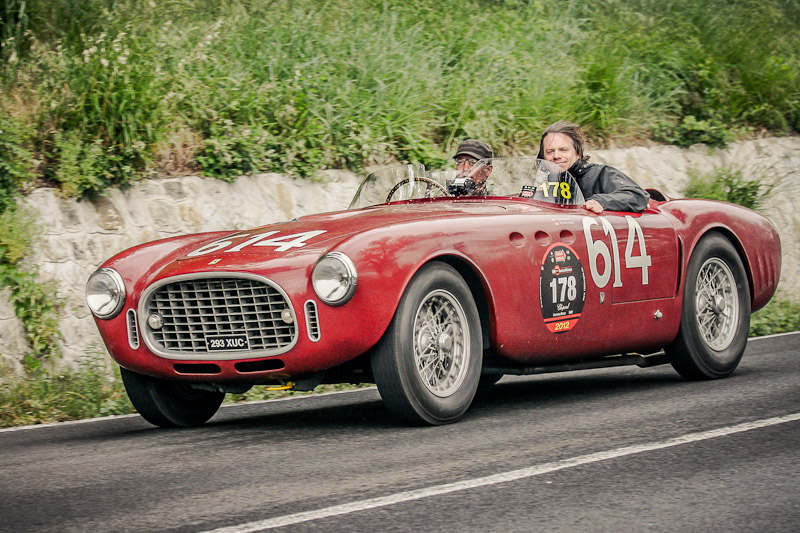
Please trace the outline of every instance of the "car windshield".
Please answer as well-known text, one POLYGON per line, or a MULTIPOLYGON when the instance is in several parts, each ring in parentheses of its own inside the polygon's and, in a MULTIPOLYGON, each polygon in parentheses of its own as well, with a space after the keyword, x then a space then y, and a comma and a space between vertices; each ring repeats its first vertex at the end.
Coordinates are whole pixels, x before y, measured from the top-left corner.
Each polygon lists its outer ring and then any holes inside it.
POLYGON ((520 197, 560 205, 583 205, 584 198, 574 178, 566 171, 554 164, 537 158, 513 157, 509 158, 497 158, 474 161, 459 169, 430 170, 419 164, 410 164, 386 167, 371 173, 363 181, 350 205, 351 209, 392 202, 445 197, 520 197))

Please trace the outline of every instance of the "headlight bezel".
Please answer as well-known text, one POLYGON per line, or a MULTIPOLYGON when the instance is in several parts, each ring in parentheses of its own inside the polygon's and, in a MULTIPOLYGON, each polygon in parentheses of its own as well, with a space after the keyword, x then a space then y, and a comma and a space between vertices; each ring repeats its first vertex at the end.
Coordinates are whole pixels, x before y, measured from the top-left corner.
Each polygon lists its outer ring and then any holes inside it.
POLYGON ((318 298, 326 304, 334 307, 343 305, 349 301, 355 293, 358 281, 358 276, 356 268, 352 260, 345 254, 341 252, 330 252, 323 255, 314 266, 311 276, 311 285, 318 298), (324 291, 320 284, 327 282, 339 285, 332 290, 324 291), (339 280, 332 280, 331 270, 339 274, 339 280))
MULTIPOLYGON (((85 298, 87 305, 94 316, 103 320, 108 320, 118 316, 124 307, 127 295, 124 281, 121 276, 116 270, 109 268, 102 268, 97 270, 91 275, 87 281, 85 292, 85 298), (109 310, 102 311, 107 305, 100 305, 96 310, 90 301, 90 288, 94 282, 98 281, 101 276, 107 277, 110 282, 106 285, 109 289, 107 293, 114 304, 109 310)), ((98 290, 95 294, 99 294, 103 291, 98 290)))

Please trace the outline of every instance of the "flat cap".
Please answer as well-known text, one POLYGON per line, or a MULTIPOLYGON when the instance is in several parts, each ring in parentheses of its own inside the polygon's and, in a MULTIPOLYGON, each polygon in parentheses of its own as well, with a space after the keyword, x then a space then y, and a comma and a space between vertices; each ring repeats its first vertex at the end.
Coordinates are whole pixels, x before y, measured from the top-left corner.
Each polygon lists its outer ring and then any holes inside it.
POLYGON ((476 139, 468 139, 462 142, 461 142, 453 158, 454 159, 461 155, 468 155, 478 159, 488 159, 493 157, 493 150, 488 144, 476 139))

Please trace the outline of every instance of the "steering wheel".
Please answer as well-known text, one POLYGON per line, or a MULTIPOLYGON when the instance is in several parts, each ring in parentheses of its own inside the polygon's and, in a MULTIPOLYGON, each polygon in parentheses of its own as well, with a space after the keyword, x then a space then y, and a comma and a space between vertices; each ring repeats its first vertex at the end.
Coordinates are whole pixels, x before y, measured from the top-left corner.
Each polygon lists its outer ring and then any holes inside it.
MULTIPOLYGON (((430 197, 432 188, 436 188, 446 195, 449 195, 447 190, 444 186, 433 180, 423 177, 416 177, 413 181, 423 182, 427 184, 425 191, 425 197, 430 197)), ((390 202, 393 195, 403 186, 409 183, 412 179, 406 178, 394 185, 387 195, 386 202, 390 202)))

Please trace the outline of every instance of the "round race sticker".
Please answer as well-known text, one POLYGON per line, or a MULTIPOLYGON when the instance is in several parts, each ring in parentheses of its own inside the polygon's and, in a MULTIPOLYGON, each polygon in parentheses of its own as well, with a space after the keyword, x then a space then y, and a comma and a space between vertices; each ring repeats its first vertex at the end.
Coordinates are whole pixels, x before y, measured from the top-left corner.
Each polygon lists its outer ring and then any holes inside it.
POLYGON ((582 311, 585 299, 585 278, 583 266, 577 254, 567 245, 557 243, 550 246, 543 256, 540 274, 540 305, 545 324, 552 333, 563 333, 574 328, 578 321, 582 311))

